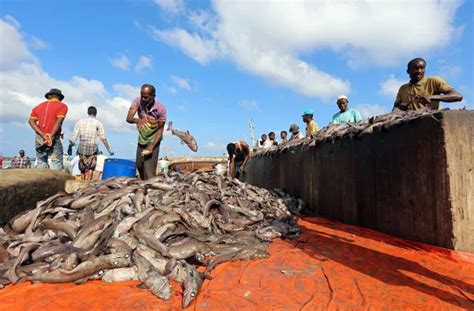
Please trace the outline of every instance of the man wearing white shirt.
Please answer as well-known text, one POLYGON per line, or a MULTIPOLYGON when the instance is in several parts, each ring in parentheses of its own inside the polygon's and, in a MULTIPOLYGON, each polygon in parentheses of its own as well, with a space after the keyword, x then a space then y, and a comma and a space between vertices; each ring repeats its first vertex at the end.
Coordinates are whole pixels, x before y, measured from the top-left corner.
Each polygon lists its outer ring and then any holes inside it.
POLYGON ((104 155, 103 155, 102 151, 99 151, 97 155, 97 159, 95 169, 93 175, 93 179, 98 180, 100 180, 102 177, 105 161, 108 157, 104 155))

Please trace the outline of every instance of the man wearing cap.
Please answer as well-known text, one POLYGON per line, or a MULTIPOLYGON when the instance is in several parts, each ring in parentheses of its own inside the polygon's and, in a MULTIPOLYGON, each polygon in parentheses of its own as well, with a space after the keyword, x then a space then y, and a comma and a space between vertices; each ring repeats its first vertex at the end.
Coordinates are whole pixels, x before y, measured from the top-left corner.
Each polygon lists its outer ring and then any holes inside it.
POLYGON ((64 98, 64 97, 60 89, 52 89, 44 95, 47 100, 41 103, 32 109, 29 120, 29 124, 36 133, 35 141, 36 157, 37 161, 36 168, 44 169, 48 167, 48 157, 51 161, 51 168, 57 170, 63 170, 63 147, 60 138, 62 124, 66 116, 68 109, 67 105, 61 102, 64 98))
POLYGON ((439 109, 439 102, 453 102, 462 101, 463 96, 448 84, 441 78, 436 76, 432 77, 425 77, 426 61, 422 58, 415 58, 410 61, 407 66, 407 72, 410 77, 409 83, 402 85, 398 91, 394 105, 394 109, 407 110, 416 110, 424 107, 428 107, 435 110, 439 109))
POLYGON ((353 122, 354 123, 358 122, 362 119, 360 114, 357 110, 348 108, 348 101, 349 103, 347 96, 343 95, 342 95, 337 98, 337 104, 340 110, 339 112, 333 115, 332 120, 332 124, 341 124, 349 122, 353 122))
POLYGON ((130 107, 126 120, 129 123, 136 124, 139 133, 138 138, 138 142, 136 154, 136 165, 140 175, 141 179, 148 179, 156 175, 157 165, 160 143, 162 139, 164 127, 166 120, 166 107, 156 99, 156 91, 154 86, 150 84, 145 84, 141 87, 140 96, 134 99, 130 107), (135 114, 138 114, 138 118, 134 118, 135 114))
POLYGON ((290 133, 292 134, 289 140, 290 141, 298 139, 301 139, 305 137, 300 131, 299 126, 296 124, 291 124, 289 130, 290 133))
POLYGON ((302 116, 303 120, 307 125, 306 126, 306 137, 310 137, 315 134, 317 133, 318 129, 317 123, 314 121, 313 117, 314 113, 312 109, 306 109, 303 114, 302 116))
POLYGON ((96 107, 90 106, 87 111, 89 117, 79 120, 76 124, 70 140, 70 146, 74 146, 78 138, 79 140, 79 144, 77 152, 80 156, 79 167, 81 174, 81 178, 84 180, 91 180, 97 163, 98 143, 99 137, 111 156, 114 154, 111 150, 105 135, 105 131, 104 127, 100 121, 96 119, 97 113, 96 107))

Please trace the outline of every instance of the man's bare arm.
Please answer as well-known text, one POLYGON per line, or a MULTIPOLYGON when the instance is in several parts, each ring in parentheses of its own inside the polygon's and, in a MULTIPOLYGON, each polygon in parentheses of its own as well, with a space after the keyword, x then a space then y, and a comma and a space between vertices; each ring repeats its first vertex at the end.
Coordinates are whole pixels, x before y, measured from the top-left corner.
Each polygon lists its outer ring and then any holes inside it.
POLYGON ((127 115, 126 122, 132 124, 136 124, 138 128, 142 128, 145 124, 143 120, 139 118, 134 118, 135 115, 138 109, 137 107, 130 107, 130 108, 127 115))
POLYGON ((56 121, 50 134, 51 136, 52 137, 53 137, 60 132, 61 127, 64 120, 63 118, 58 118, 56 121))
POLYGON ((37 124, 35 119, 30 118, 28 123, 31 127, 39 136, 44 137, 44 133, 41 130, 37 124))
POLYGON ((152 152, 157 144, 161 141, 163 134, 163 133, 165 122, 159 122, 157 131, 153 139, 148 145, 146 149, 152 152))
POLYGON ((455 102, 462 101, 463 97, 461 94, 457 92, 454 88, 450 88, 445 94, 439 95, 437 95, 417 96, 417 100, 424 105, 430 105, 433 100, 437 101, 448 102, 455 102))

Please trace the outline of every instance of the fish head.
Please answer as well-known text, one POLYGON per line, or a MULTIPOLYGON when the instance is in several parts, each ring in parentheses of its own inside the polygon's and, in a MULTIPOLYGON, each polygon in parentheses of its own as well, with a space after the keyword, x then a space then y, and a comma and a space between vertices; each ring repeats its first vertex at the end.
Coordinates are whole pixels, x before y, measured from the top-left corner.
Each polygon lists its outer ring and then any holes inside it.
POLYGON ((201 287, 203 280, 203 279, 200 273, 195 270, 195 268, 191 268, 186 279, 184 280, 183 285, 184 289, 183 291, 182 308, 186 308, 190 305, 197 295, 201 287))

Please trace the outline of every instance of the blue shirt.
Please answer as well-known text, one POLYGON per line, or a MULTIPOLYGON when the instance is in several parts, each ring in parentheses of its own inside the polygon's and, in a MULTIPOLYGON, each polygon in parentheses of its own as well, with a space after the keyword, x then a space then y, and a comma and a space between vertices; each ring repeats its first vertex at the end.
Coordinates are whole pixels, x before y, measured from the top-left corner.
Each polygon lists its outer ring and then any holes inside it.
POLYGON ((351 109, 346 110, 348 111, 343 112, 339 112, 333 115, 332 122, 332 124, 341 124, 349 122, 358 122, 362 119, 360 114, 357 110, 351 109))

